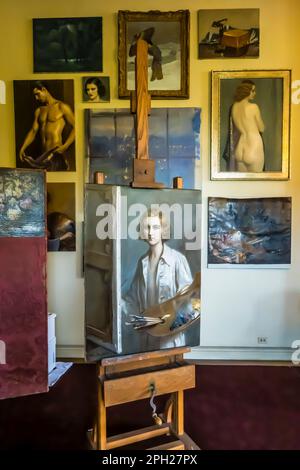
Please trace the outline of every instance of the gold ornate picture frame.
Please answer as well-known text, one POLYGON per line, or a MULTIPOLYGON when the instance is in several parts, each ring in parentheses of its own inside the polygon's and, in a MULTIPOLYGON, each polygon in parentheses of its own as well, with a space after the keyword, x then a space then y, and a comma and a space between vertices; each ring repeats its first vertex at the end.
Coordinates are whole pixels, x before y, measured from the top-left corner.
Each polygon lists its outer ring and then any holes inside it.
POLYGON ((166 12, 154 11, 143 12, 129 11, 118 11, 118 49, 119 83, 118 89, 120 98, 130 98, 130 92, 135 88, 135 54, 134 49, 136 38, 141 37, 147 41, 149 45, 148 78, 148 87, 152 98, 189 98, 189 21, 190 15, 188 10, 166 12))
POLYGON ((211 148, 211 180, 286 180, 290 178, 289 161, 290 115, 290 94, 291 70, 250 70, 246 71, 212 71, 211 148))

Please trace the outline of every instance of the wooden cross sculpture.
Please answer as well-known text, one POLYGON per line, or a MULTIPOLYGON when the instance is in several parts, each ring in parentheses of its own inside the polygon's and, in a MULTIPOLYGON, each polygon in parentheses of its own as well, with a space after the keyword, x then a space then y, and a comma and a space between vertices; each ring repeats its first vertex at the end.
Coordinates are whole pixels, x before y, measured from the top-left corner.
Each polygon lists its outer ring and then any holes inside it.
POLYGON ((131 112, 136 115, 136 121, 135 125, 136 135, 136 157, 133 162, 133 178, 132 187, 141 188, 163 188, 164 184, 155 181, 155 161, 149 158, 148 142, 149 136, 148 116, 151 108, 151 97, 148 91, 148 44, 143 38, 138 38, 136 44, 135 75, 136 90, 131 93, 131 112))

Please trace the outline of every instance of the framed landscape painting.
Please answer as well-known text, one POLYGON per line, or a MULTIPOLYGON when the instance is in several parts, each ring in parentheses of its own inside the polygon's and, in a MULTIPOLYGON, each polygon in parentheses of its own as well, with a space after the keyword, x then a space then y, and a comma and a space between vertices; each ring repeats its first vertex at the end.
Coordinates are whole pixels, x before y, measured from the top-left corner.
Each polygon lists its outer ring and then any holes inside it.
POLYGON ((289 180, 289 151, 290 129, 290 92, 291 70, 249 70, 247 71, 212 71, 212 106, 211 129, 211 179, 262 180, 289 180))
POLYGON ((135 65, 136 43, 138 38, 144 39, 148 44, 148 88, 153 98, 189 98, 189 10, 184 10, 167 12, 153 11, 146 12, 118 11, 118 25, 119 41, 118 50, 119 72, 119 98, 130 98, 130 91, 135 90, 135 65))
POLYGON ((102 71, 102 17, 88 17, 82 18, 37 18, 33 19, 33 36, 34 58, 34 72, 85 72, 102 71))

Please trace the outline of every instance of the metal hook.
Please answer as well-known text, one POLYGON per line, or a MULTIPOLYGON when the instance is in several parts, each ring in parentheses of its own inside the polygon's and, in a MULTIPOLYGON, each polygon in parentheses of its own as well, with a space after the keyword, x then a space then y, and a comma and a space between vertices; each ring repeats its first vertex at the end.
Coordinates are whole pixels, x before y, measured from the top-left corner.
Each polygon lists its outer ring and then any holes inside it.
POLYGON ((150 405, 152 409, 152 417, 154 420, 155 424, 161 426, 162 424, 163 423, 161 418, 157 415, 156 410, 156 406, 154 403, 154 397, 156 392, 155 383, 153 382, 151 382, 149 386, 149 390, 151 394, 150 403, 150 405))

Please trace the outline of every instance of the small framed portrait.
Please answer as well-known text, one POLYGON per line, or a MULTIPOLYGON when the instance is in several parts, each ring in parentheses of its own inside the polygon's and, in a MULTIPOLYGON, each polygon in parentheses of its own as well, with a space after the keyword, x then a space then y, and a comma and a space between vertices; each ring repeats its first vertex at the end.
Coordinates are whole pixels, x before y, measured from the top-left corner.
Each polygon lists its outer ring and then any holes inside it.
POLYGON ((135 90, 135 65, 136 43, 137 39, 142 38, 148 43, 148 88, 153 98, 189 98, 189 21, 190 15, 188 10, 182 10, 171 12, 150 11, 148 12, 118 11, 118 36, 119 88, 119 98, 130 98, 130 91, 135 90))
POLYGON ((87 77, 82 77, 82 98, 84 102, 94 103, 103 102, 110 102, 110 84, 109 77, 99 76, 89 76, 87 77))
POLYGON ((212 103, 211 126, 211 180, 286 180, 290 178, 289 167, 290 106, 290 92, 291 70, 271 70, 263 71, 254 70, 250 71, 212 71, 212 103))
POLYGON ((34 58, 34 72, 91 72, 102 71, 102 17, 79 17, 77 18, 39 18, 33 19, 33 36, 34 58))

